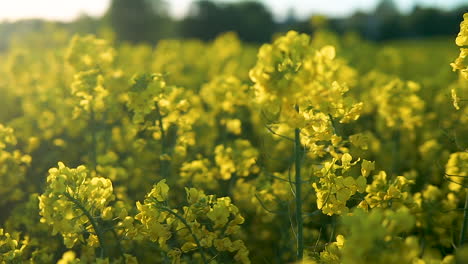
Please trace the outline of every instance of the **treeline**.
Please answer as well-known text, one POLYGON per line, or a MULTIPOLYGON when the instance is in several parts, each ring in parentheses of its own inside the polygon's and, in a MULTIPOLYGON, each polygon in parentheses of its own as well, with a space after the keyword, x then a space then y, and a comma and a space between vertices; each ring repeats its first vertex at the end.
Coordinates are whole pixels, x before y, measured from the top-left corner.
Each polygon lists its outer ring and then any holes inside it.
MULTIPOLYGON (((302 20, 296 17, 292 8, 286 19, 280 22, 275 21, 273 14, 263 3, 253 0, 230 2, 207 0, 194 1, 185 17, 179 20, 169 17, 166 2, 161 0, 113 0, 109 9, 102 21, 111 26, 117 34, 119 39, 123 41, 138 42, 142 41, 155 42, 162 38, 195 38, 205 40, 209 40, 226 31, 235 31, 243 41, 248 42, 261 43, 270 41, 273 34, 293 29, 305 33, 313 33, 314 28, 309 19, 302 20)), ((327 25, 329 29, 339 33, 356 32, 368 40, 379 41, 402 38, 416 38, 446 35, 452 36, 457 34, 459 27, 459 20, 468 9, 468 5, 459 7, 454 10, 443 10, 435 8, 417 6, 408 14, 402 14, 392 0, 382 0, 371 13, 357 12, 349 17, 343 18, 331 18, 327 25)))
POLYGON ((427 7, 415 6, 409 14, 401 14, 394 5, 389 5, 387 1, 383 1, 376 9, 375 12, 370 13, 358 12, 347 18, 343 19, 333 19, 331 28, 338 33, 353 31, 358 33, 366 39, 376 41, 382 41, 394 39, 411 38, 420 38, 438 36, 456 36, 459 30, 459 22, 463 15, 468 9, 468 5, 461 6, 453 10, 443 10, 431 7, 427 7))
MULTIPOLYGON (((316 29, 309 19, 299 19, 294 14, 294 10, 290 10, 289 14, 285 20, 280 22, 276 21, 271 11, 263 3, 251 0, 234 2, 224 2, 209 0, 197 0, 191 4, 188 14, 181 19, 176 19, 170 16, 168 10, 168 1, 160 0, 112 0, 107 12, 101 17, 95 18, 83 15, 71 23, 53 23, 59 26, 76 33, 99 33, 104 28, 111 28, 115 35, 117 41, 136 43, 156 43, 159 39, 174 38, 195 38, 203 40, 209 40, 214 38, 222 32, 235 31, 244 42, 259 43, 268 42, 276 32, 284 32, 291 29, 311 34, 316 29)), ((409 14, 401 14, 392 0, 382 0, 372 13, 357 12, 347 18, 328 18, 327 28, 338 33, 355 32, 364 38, 373 41, 381 41, 404 38, 418 38, 448 35, 452 37, 457 34, 459 27, 459 21, 462 14, 468 10, 468 5, 461 6, 453 10, 443 10, 435 8, 416 6, 409 14)), ((0 49, 4 49, 13 35, 34 31, 47 27, 50 23, 39 20, 13 22, 0 24, 0 49)))
POLYGON ((209 40, 226 31, 236 31, 241 39, 247 42, 256 42, 261 43, 270 41, 271 37, 278 29, 278 23, 274 22, 273 14, 262 3, 255 1, 243 1, 226 3, 208 0, 194 1, 191 5, 188 13, 184 18, 177 20, 169 16, 166 1, 156 0, 113 0, 107 12, 102 19, 103 24, 109 25, 116 33, 118 40, 133 42, 156 42, 160 39, 171 38, 194 38, 204 40, 209 40))

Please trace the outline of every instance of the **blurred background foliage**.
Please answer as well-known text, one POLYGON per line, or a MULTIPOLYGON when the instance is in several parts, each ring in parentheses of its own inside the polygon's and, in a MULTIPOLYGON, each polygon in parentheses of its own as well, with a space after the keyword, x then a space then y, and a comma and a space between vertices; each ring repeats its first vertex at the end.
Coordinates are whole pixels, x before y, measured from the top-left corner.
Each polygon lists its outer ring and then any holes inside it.
POLYGON ((301 19, 296 16, 294 9, 289 10, 286 18, 281 21, 276 20, 270 9, 262 2, 250 0, 229 2, 208 0, 197 0, 192 3, 188 12, 184 17, 177 19, 170 16, 168 9, 168 1, 160 0, 112 0, 108 9, 102 17, 92 17, 85 14, 70 22, 56 22, 34 19, 0 23, 0 50, 6 50, 12 39, 28 35, 32 32, 42 32, 49 27, 65 29, 67 32, 84 34, 89 33, 107 37, 112 34, 117 42, 142 43, 156 44, 161 39, 189 39, 212 40, 221 33, 229 31, 236 32, 242 41, 252 43, 262 43, 269 42, 276 33, 294 30, 310 34, 322 27, 326 26, 329 30, 339 34, 350 32, 357 33, 365 39, 373 41, 385 41, 399 39, 416 39, 439 36, 455 36, 459 27, 459 19, 468 9, 468 3, 451 10, 447 10, 430 7, 414 6, 411 12, 404 14, 399 11, 395 3, 391 0, 383 0, 378 4, 373 12, 367 12, 357 11, 348 17, 338 18, 328 18, 326 23, 311 23, 311 19, 301 19))

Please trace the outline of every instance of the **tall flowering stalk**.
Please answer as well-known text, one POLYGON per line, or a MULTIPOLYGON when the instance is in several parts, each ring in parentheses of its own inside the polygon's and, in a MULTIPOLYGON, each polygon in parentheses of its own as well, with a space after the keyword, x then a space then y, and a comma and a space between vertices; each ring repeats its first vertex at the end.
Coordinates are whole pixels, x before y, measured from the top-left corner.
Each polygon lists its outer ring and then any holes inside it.
MULTIPOLYGON (((298 260, 303 259, 304 254, 302 188, 304 180, 301 176, 301 170, 306 147, 313 154, 321 156, 320 146, 324 141, 329 143, 340 141, 334 126, 334 122, 346 123, 358 119, 363 103, 356 103, 350 98, 344 97, 348 89, 340 73, 342 63, 335 58, 335 47, 327 46, 317 50, 312 46, 309 36, 290 31, 287 35, 279 38, 272 43, 262 46, 259 51, 257 63, 250 73, 250 78, 254 83, 255 99, 265 120, 268 130, 274 134, 290 140, 294 143, 294 159, 295 173, 294 186, 297 245, 296 256, 298 260), (286 135, 277 133, 279 127, 286 135)), ((316 192, 326 191, 318 187, 316 192)))
MULTIPOLYGON (((447 172, 447 176, 455 179, 451 183, 454 188, 459 189, 460 186, 464 188, 466 195, 465 201, 463 221, 460 233, 460 238, 459 240, 460 246, 468 241, 468 186, 464 179, 466 177, 466 172, 468 169, 468 154, 466 151, 452 154, 447 166, 447 170, 452 170, 447 172), (460 185, 458 186, 453 186, 453 183, 460 185)), ((456 44, 461 47, 459 57, 451 65, 454 71, 459 71, 462 78, 466 81, 468 80, 468 66, 465 61, 465 60, 468 55, 468 12, 463 15, 464 20, 460 23, 460 31, 455 40, 456 44)), ((453 88, 451 92, 452 93, 453 105, 458 111, 460 108, 459 104, 461 100, 453 88)))

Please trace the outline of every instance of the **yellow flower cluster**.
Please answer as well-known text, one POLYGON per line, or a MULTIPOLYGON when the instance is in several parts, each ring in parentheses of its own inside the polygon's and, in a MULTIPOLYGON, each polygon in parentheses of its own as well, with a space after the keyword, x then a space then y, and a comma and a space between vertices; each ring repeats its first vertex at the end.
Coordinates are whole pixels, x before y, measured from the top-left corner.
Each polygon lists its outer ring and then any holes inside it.
POLYGON ((24 154, 19 150, 15 149, 17 144, 17 139, 14 134, 14 130, 10 127, 6 127, 0 123, 0 179, 1 183, 0 188, 0 205, 3 205, 8 202, 21 200, 23 192, 19 185, 25 180, 26 173, 31 161, 31 156, 24 154))
POLYGON ((257 64, 250 70, 250 77, 253 82, 257 100, 268 123, 286 123, 292 128, 308 128, 310 135, 324 133, 329 129, 328 114, 344 123, 356 120, 359 116, 363 103, 354 103, 350 97, 345 99, 344 95, 350 88, 341 80, 343 75, 341 71, 346 70, 341 61, 336 59, 335 48, 329 45, 317 50, 312 47, 309 36, 290 31, 286 35, 275 40, 273 44, 265 44, 259 49, 257 64))
POLYGON ((460 27, 460 31, 455 41, 458 46, 468 46, 468 13, 466 13, 463 15, 464 21, 461 22, 460 27))
MULTIPOLYGON (((62 257, 57 262, 57 264, 80 264, 89 263, 89 261, 84 260, 77 257, 75 252, 70 250, 63 253, 62 257)), ((111 261, 107 258, 97 258, 93 260, 93 263, 100 264, 116 264, 121 263, 132 264, 136 264, 138 263, 135 257, 132 256, 127 254, 124 254, 123 259, 121 258, 117 260, 113 261, 111 261)))
POLYGON ((115 52, 109 45, 106 41, 102 39, 98 39, 92 35, 82 37, 78 36, 74 36, 72 40, 66 55, 66 58, 70 65, 77 71, 86 71, 92 69, 102 69, 111 66, 114 60, 115 52))
POLYGON ((223 145, 218 145, 215 149, 215 161, 219 169, 220 178, 224 180, 229 180, 234 174, 239 177, 246 177, 259 172, 259 168, 256 164, 256 161, 259 155, 258 150, 252 146, 250 142, 246 140, 239 139, 234 142, 233 147, 226 147, 223 145))
POLYGON ((7 146, 12 145, 14 145, 13 146, 17 144, 17 140, 15 136, 14 135, 14 130, 10 127, 6 127, 2 124, 0 124, 0 149, 4 150, 7 146))
MULTIPOLYGON (((465 65, 465 60, 468 55, 468 48, 460 48, 460 53, 454 62, 453 62, 449 65, 452 66, 453 71, 455 71, 459 70, 463 78, 468 79, 468 66, 465 65)), ((468 21, 468 15, 465 14, 465 20, 468 21)))
POLYGON ((65 251, 67 252, 63 253, 62 258, 58 260, 57 264, 79 264, 81 263, 80 259, 76 257, 76 253, 72 251, 65 251))
POLYGON ((399 79, 394 79, 384 86, 375 91, 375 99, 377 103, 377 110, 380 116, 384 118, 384 121, 387 127, 395 129, 405 129, 411 131, 422 125, 424 108, 425 107, 424 102, 417 94, 420 89, 420 85, 418 83, 410 81, 405 82, 399 79))
POLYGON ((129 109, 133 111, 134 115, 132 120, 136 123, 140 123, 144 121, 146 115, 150 113, 155 110, 158 102, 165 93, 164 89, 168 89, 165 82, 160 75, 154 75, 142 74, 144 75, 135 76, 133 79, 133 84, 130 89, 129 94, 129 98, 128 105, 129 109))
MULTIPOLYGON (((230 75, 222 75, 213 78, 212 80, 202 86, 200 92, 200 97, 204 104, 206 111, 204 114, 204 120, 208 121, 210 119, 220 124, 219 134, 223 135, 223 131, 236 135, 240 135, 243 133, 242 128, 242 124, 249 121, 247 115, 249 98, 248 89, 250 87, 237 77, 230 75)), ((212 138, 216 138, 216 133, 209 133, 212 134, 212 138)), ((212 126, 216 126, 218 124, 209 124, 212 126)))
POLYGON ((133 79, 133 83, 128 94, 127 107, 133 111, 133 122, 141 127, 140 129, 152 132, 153 138, 160 141, 162 146, 162 159, 171 159, 169 153, 174 152, 181 157, 185 157, 185 152, 187 147, 195 144, 195 137, 192 126, 199 118, 199 99, 192 93, 184 89, 172 86, 168 86, 161 75, 153 74, 136 75, 133 79))
MULTIPOLYGON (((464 20, 460 23, 460 31, 457 36, 455 41, 456 45, 461 46, 459 55, 451 65, 453 71, 459 71, 462 78, 468 81, 468 66, 465 61, 468 56, 468 12, 463 15, 464 20)), ((453 100, 453 104, 456 109, 460 109, 459 104, 460 99, 455 88, 451 88, 451 95, 453 100)))
POLYGON ((411 200, 411 194, 409 188, 414 182, 413 180, 410 180, 403 176, 398 176, 393 179, 388 179, 387 175, 384 171, 380 171, 378 174, 374 175, 371 183, 366 188, 367 195, 366 195, 364 200, 359 204, 359 207, 367 209, 377 207, 388 208, 392 208, 397 209, 404 205, 410 206, 411 200))
POLYGON ((243 82, 234 76, 218 76, 206 84, 201 87, 200 94, 204 101, 212 108, 213 114, 219 114, 220 112, 233 113, 238 110, 237 108, 244 106, 248 103, 247 92, 248 86, 242 83, 243 82))
POLYGON ((460 27, 460 31, 457 36, 455 41, 456 45, 460 46, 460 52, 459 56, 455 61, 455 62, 451 64, 453 71, 459 70, 461 74, 462 77, 468 80, 468 66, 466 65, 465 64, 465 60, 468 55, 468 48, 464 47, 468 45, 468 13, 465 13, 463 17, 464 21, 461 22, 460 27))
POLYGON ((104 175, 108 178, 113 181, 118 180, 124 180, 128 179, 128 172, 119 162, 119 156, 113 151, 109 151, 102 154, 97 157, 97 162, 96 171, 98 175, 104 175))
POLYGON ((454 255, 448 255, 441 257, 428 247, 422 251, 419 240, 416 236, 405 236, 405 234, 415 226, 415 218, 407 207, 402 207, 397 210, 381 209, 375 209, 367 213, 360 209, 356 209, 349 215, 343 217, 343 227, 344 235, 337 235, 337 241, 330 244, 326 247, 326 250, 320 253, 320 257, 321 263, 345 263, 349 264, 366 263, 395 263, 399 262, 406 263, 435 263, 452 264, 456 263, 454 255))
POLYGON ((218 180, 235 180, 258 174, 260 170, 256 163, 259 156, 258 150, 252 146, 248 140, 241 139, 237 139, 231 144, 219 145, 214 148, 214 162, 210 161, 210 159, 198 155, 196 160, 185 162, 181 165, 179 174, 180 176, 179 182, 184 184, 189 183, 197 187, 202 187, 206 190, 217 190, 220 186, 218 180))
POLYGON ((77 242, 85 242, 84 232, 89 232, 88 242, 91 246, 98 247, 99 244, 97 240, 101 234, 96 223, 96 219, 109 219, 108 215, 111 210, 108 205, 114 198, 112 183, 109 179, 91 176, 85 166, 80 166, 76 168, 68 168, 62 162, 58 162, 58 168, 50 168, 47 180, 47 186, 45 191, 39 198, 39 206, 42 223, 46 223, 52 226, 52 233, 55 234, 59 233, 63 236, 65 245, 69 248, 73 247, 77 242))
POLYGON ((179 181, 184 184, 191 182, 194 186, 199 187, 203 186, 204 188, 212 190, 218 188, 218 183, 216 180, 219 174, 217 170, 213 168, 212 162, 210 160, 199 155, 196 160, 184 162, 181 166, 179 173, 180 177, 179 181))
POLYGON ((448 161, 446 165, 446 172, 445 170, 446 175, 450 181, 448 186, 451 191, 460 191, 467 188, 468 182, 466 179, 468 176, 468 152, 457 152, 451 154, 448 161))
POLYGON ((23 253, 28 245, 28 239, 20 240, 19 236, 20 235, 16 233, 12 235, 6 232, 0 227, 0 263, 4 264, 5 263, 22 263, 23 259, 22 257, 23 253))
MULTIPOLYGON (((343 235, 340 235, 336 236, 336 242, 333 242, 326 245, 324 251, 320 252, 320 259, 321 263, 332 264, 341 264, 342 262, 342 255, 341 251, 345 243, 345 239, 344 239, 343 235)), ((313 262, 314 264, 318 262, 313 262)))
MULTIPOLYGON (((80 99, 79 106, 83 108, 86 112, 95 111, 103 111, 105 107, 105 99, 108 95, 108 91, 104 87, 104 79, 99 70, 92 69, 92 70, 80 72, 75 75, 75 79, 72 85, 72 93, 80 99)), ((77 116, 80 110, 76 110, 75 115, 77 116)))
POLYGON ((372 163, 365 160, 362 163, 362 174, 356 178, 350 176, 346 176, 347 171, 359 162, 359 160, 352 162, 352 156, 346 152, 341 158, 341 165, 337 164, 338 160, 334 159, 330 162, 325 162, 323 168, 315 172, 315 176, 319 177, 319 181, 312 184, 317 194, 317 206, 324 214, 331 215, 337 214, 339 215, 348 213, 349 209, 346 204, 351 197, 358 192, 363 193, 365 192, 367 184, 367 178, 369 171, 373 169, 372 163))
POLYGON ((19 242, 19 248, 21 244, 27 246, 23 252, 23 262, 12 262, 15 263, 25 263, 28 258, 31 263, 52 263, 55 261, 54 254, 59 248, 63 247, 62 239, 58 237, 53 237, 46 235, 50 233, 49 226, 40 222, 38 199, 39 194, 35 193, 26 198, 24 203, 14 208, 9 212, 10 216, 6 222, 0 226, 4 227, 4 232, 10 233, 12 238, 19 242), (17 232, 14 230, 21 230, 21 232, 17 232), (47 248, 43 246, 47 244, 47 248))
MULTIPOLYGON (((303 59, 311 52, 309 36, 292 31, 289 31, 286 36, 278 38, 272 45, 268 44, 262 46, 259 51, 257 64, 250 72, 250 78, 254 81, 256 90, 259 95, 281 97, 286 97, 290 98, 296 96, 297 93, 301 92, 302 88, 299 84, 300 80, 297 76, 304 65, 303 59)), ((325 54, 331 60, 334 56, 334 49, 331 47, 327 47, 325 54)), ((261 98, 266 100, 267 98, 261 98)), ((325 65, 320 66, 324 67, 325 65)))
POLYGON ((325 250, 320 253, 320 263, 335 264, 344 263, 348 264, 369 263, 394 263, 398 262, 407 263, 437 263, 452 264, 456 263, 453 255, 448 255, 442 259, 429 248, 422 252, 417 237, 413 236, 401 237, 407 232, 413 228, 415 224, 415 218, 407 208, 403 207, 395 211, 380 209, 373 210, 368 213, 359 209, 353 211, 352 214, 343 217, 343 230, 346 235, 338 235, 335 242, 331 243, 326 246, 325 250))
POLYGON ((143 226, 141 231, 144 236, 155 242, 177 263, 186 255, 203 260, 212 259, 213 263, 219 263, 215 260, 225 253, 234 254, 234 260, 240 263, 250 263, 248 251, 242 240, 236 239, 240 231, 239 225, 244 222, 244 218, 240 215, 237 207, 231 203, 230 197, 216 198, 212 195, 205 195, 203 191, 192 188, 186 188, 188 206, 184 206, 181 210, 169 208, 168 201, 169 187, 163 179, 155 185, 147 195, 143 204, 137 202, 138 213, 135 217, 143 226), (176 237, 179 245, 175 248, 170 240, 176 237), (213 255, 212 251, 219 252, 213 255))
POLYGON ((81 115, 82 109, 86 112, 102 112, 107 107, 106 103, 109 93, 104 84, 104 74, 112 64, 114 59, 114 51, 103 39, 97 39, 91 35, 83 37, 75 36, 72 40, 66 55, 66 59, 76 72, 71 88, 72 94, 79 99, 79 104, 75 109, 74 116, 75 118, 81 115))
POLYGON ((345 235, 340 250, 341 255, 340 258, 341 263, 357 264, 358 263, 393 263, 397 262, 410 263, 413 259, 417 259, 419 254, 419 247, 417 243, 410 243, 417 238, 411 237, 404 240, 398 236, 402 233, 411 230, 415 223, 415 219, 405 207, 397 211, 377 209, 373 210, 369 213, 358 209, 353 211, 351 215, 343 217, 343 227, 349 235, 345 235))

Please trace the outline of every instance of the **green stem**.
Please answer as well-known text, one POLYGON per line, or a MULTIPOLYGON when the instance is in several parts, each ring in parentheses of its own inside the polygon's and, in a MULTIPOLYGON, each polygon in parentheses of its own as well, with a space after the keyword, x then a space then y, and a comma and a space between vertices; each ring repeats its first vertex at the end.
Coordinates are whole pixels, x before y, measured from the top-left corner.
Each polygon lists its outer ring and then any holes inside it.
POLYGON ((165 131, 163 126, 162 117, 160 110, 159 105, 157 102, 155 105, 157 113, 158 123, 161 133, 161 138, 163 150, 164 150, 165 146, 165 131))
POLYGON ((397 130, 398 131, 394 131, 392 136, 393 146, 392 145, 393 158, 392 171, 394 175, 398 175, 400 168, 400 158, 401 152, 400 154, 401 138, 401 132, 397 130))
POLYGON ((64 195, 80 209, 89 220, 94 230, 99 242, 101 250, 100 254, 100 258, 104 258, 105 256, 105 245, 103 237, 103 233, 101 229, 99 227, 97 223, 87 209, 82 205, 80 201, 71 196, 69 193, 65 192, 64 195))
MULTIPOLYGON (((167 141, 166 132, 164 129, 163 123, 163 119, 162 115, 160 111, 159 104, 156 102, 155 106, 156 108, 158 123, 161 133, 161 151, 163 155, 168 153, 167 147, 168 143, 167 141)), ((167 160, 160 160, 160 164, 161 174, 163 178, 168 178, 169 174, 170 166, 170 162, 167 160)))
POLYGON ((96 171, 97 163, 97 145, 96 130, 95 113, 93 108, 93 104, 91 104, 90 109, 90 114, 89 125, 88 123, 91 133, 91 141, 92 139, 91 146, 91 164, 93 171, 96 171))
POLYGON ((164 207, 159 207, 163 210, 173 215, 177 218, 184 224, 191 234, 195 242, 196 243, 202 258, 203 262, 203 263, 207 264, 208 263, 202 247, 200 242, 196 235, 195 235, 187 221, 181 216, 175 212, 168 208, 164 207))
MULTIPOLYGON (((296 173, 295 182, 295 187, 296 193, 295 197, 296 209, 297 236, 297 259, 302 261, 303 257, 304 246, 303 235, 303 227, 302 208, 301 183, 302 185, 301 172, 302 148, 300 138, 300 129, 296 127, 295 132, 295 144, 294 149, 295 169, 296 173)), ((297 112, 299 112, 299 107, 297 104, 295 107, 297 112)))
POLYGON ((467 242, 468 223, 468 188, 465 188, 466 196, 464 210, 464 215, 462 227, 460 234, 460 246, 461 246, 466 242, 467 242))

